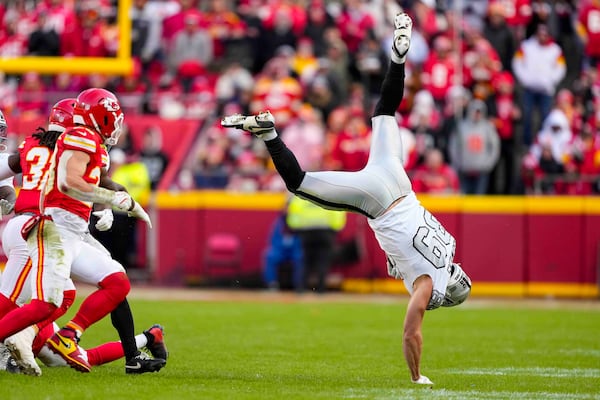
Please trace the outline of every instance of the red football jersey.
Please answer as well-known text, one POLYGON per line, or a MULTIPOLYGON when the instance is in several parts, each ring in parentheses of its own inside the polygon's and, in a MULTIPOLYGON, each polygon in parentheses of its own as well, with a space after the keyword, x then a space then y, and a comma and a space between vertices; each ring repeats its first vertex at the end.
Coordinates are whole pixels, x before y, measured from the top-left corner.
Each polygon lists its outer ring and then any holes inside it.
POLYGON ((20 157, 20 163, 22 171, 22 186, 16 201, 14 210, 16 214, 27 212, 38 213, 40 208, 40 195, 43 185, 45 176, 51 164, 52 155, 53 151, 45 146, 41 146, 36 138, 29 136, 21 144, 18 149, 20 157))
POLYGON ((95 185, 99 184, 101 169, 108 167, 108 155, 106 149, 100 136, 88 128, 81 126, 77 126, 68 129, 61 135, 57 141, 54 153, 53 164, 48 174, 48 181, 46 185, 45 192, 44 207, 56 207, 70 212, 79 216, 88 222, 92 207, 92 202, 84 202, 71 197, 59 191, 57 185, 57 177, 56 170, 60 168, 59 161, 64 152, 68 150, 85 152, 89 155, 90 160, 86 167, 83 178, 86 182, 95 185))

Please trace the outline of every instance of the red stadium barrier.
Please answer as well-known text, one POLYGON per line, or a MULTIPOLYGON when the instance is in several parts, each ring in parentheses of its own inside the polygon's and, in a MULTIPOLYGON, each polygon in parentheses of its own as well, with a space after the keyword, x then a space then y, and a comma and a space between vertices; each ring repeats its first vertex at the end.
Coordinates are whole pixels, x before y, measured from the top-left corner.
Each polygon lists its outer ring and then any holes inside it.
MULTIPOLYGON (((419 196, 423 202, 457 239, 458 246, 456 257, 474 281, 473 294, 536 296, 598 297, 597 274, 598 247, 600 243, 600 198, 555 197, 492 197, 467 197, 439 198, 419 196)), ((242 281, 259 276, 262 262, 261 258, 271 224, 286 199, 284 195, 263 194, 245 195, 222 192, 192 192, 179 195, 171 193, 159 193, 157 200, 157 222, 156 253, 152 273, 154 282, 175 284, 198 283, 213 279, 203 269, 203 244, 209 233, 226 232, 240 236, 243 248, 243 264, 238 278, 242 281)), ((387 278, 384 256, 363 217, 351 214, 341 237, 359 236, 364 251, 362 257, 356 264, 334 268, 334 272, 342 274, 347 288, 354 290, 372 290, 378 281, 382 290, 403 291, 402 284, 387 278)))

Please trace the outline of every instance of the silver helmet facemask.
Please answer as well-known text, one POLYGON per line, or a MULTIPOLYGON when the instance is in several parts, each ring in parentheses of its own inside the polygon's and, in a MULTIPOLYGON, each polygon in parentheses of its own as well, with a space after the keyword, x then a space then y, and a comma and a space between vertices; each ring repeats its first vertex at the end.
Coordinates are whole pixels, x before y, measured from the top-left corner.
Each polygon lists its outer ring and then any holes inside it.
POLYGON ((0 110, 0 152, 5 152, 8 148, 8 133, 6 120, 2 112, 0 110))
POLYGON ((460 265, 456 263, 452 263, 450 266, 450 277, 442 305, 444 307, 451 307, 456 306, 464 302, 468 297, 471 291, 471 280, 462 269, 460 265))

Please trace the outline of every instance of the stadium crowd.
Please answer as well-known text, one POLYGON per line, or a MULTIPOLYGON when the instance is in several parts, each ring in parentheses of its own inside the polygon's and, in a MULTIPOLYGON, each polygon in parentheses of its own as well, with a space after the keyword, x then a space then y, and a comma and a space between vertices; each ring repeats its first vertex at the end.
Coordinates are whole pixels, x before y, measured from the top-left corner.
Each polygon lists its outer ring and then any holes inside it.
MULTIPOLYGON (((600 74, 600 0, 475 0, 458 2, 438 0, 133 0, 130 15, 132 24, 131 51, 135 61, 133 73, 123 77, 94 74, 79 77, 63 73, 41 76, 34 72, 17 75, 0 75, 0 108, 8 115, 23 117, 45 115, 57 99, 72 96, 87 87, 105 87, 117 93, 126 114, 156 114, 170 119, 187 118, 207 120, 190 157, 182 169, 178 185, 182 188, 222 188, 241 191, 286 190, 262 146, 237 131, 220 127, 219 117, 237 112, 247 114, 269 109, 275 117, 281 134, 305 170, 359 170, 367 163, 370 129, 369 118, 388 64, 393 28, 387 17, 402 9, 412 15, 415 24, 407 66, 406 94, 396 116, 402 128, 406 167, 418 192, 484 194, 550 193, 563 194, 600 194, 600 74)), ((0 58, 28 55, 75 57, 114 57, 119 45, 116 21, 117 0, 10 0, 0 4, 0 58)))

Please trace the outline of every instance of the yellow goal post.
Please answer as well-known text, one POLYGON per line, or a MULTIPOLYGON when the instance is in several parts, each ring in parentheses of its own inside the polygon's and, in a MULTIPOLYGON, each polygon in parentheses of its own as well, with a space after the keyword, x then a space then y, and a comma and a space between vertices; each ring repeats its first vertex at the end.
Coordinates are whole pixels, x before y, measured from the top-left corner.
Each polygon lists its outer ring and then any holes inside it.
POLYGON ((62 72, 67 72, 73 74, 80 74, 84 75, 97 73, 111 75, 128 75, 133 69, 133 62, 131 56, 131 21, 129 16, 129 12, 131 7, 131 0, 119 0, 117 6, 117 24, 119 36, 119 46, 116 57, 105 58, 99 57, 45 57, 27 56, 11 58, 0 58, 0 71, 7 73, 13 73, 20 74, 28 72, 37 72, 41 74, 56 74, 62 72))

